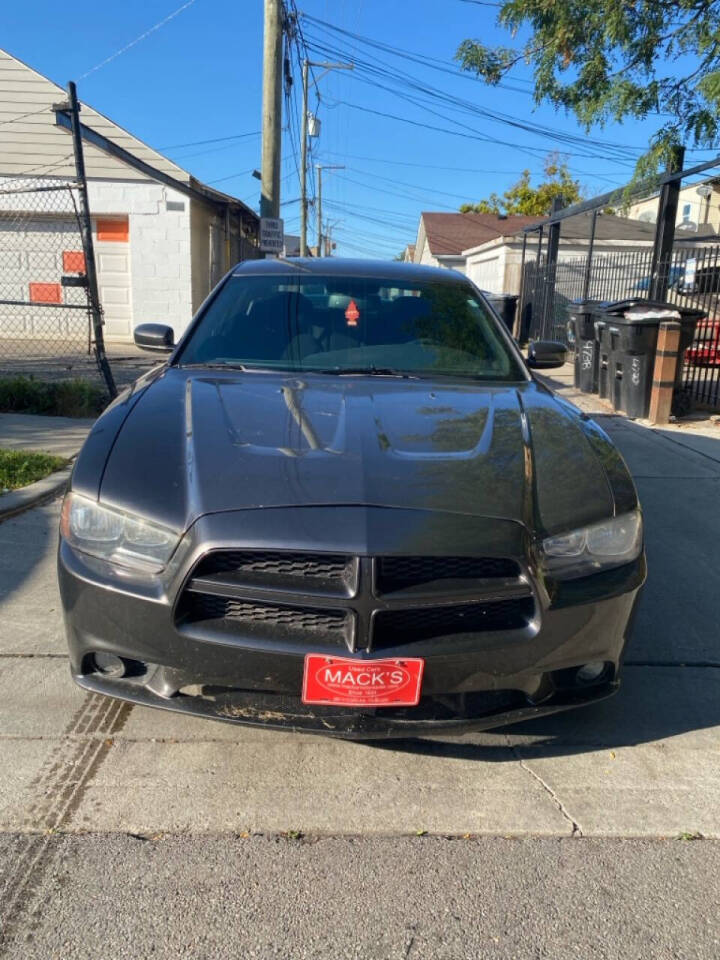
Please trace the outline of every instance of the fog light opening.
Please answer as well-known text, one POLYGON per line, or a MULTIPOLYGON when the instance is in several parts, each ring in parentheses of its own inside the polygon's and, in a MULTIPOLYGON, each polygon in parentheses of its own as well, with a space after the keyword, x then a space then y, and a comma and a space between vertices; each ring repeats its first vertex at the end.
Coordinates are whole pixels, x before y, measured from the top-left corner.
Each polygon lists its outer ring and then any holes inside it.
POLYGON ((126 675, 126 664, 119 656, 105 652, 97 652, 93 654, 93 664, 95 671, 106 677, 120 678, 126 675))
POLYGON ((593 661, 585 664, 576 671, 576 681, 581 684, 589 684, 598 682, 602 678, 606 671, 607 666, 605 662, 597 661, 593 661))

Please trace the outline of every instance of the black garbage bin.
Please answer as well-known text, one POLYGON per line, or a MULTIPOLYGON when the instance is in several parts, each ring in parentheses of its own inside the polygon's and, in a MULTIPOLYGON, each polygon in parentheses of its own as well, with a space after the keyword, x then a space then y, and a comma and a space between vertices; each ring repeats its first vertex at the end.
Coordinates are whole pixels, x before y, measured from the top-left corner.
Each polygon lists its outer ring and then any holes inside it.
POLYGON ((518 296, 519 295, 509 294, 497 294, 486 291, 482 291, 484 295, 490 302, 503 321, 504 324, 510 333, 513 334, 518 296))
POLYGON ((608 301, 588 300, 582 300, 571 303, 568 313, 568 340, 574 351, 574 383, 577 388, 586 393, 597 393, 599 385, 599 346, 596 330, 596 322, 598 318, 598 311, 608 301))
POLYGON ((597 347, 598 369, 598 393, 601 398, 610 399, 611 395, 611 383, 613 340, 609 328, 609 319, 604 315, 599 315, 594 324, 597 347))
MULTIPOLYGON (((633 298, 608 304, 603 308, 596 324, 597 337, 599 342, 599 395, 611 400, 614 408, 633 418, 642 418, 648 416, 659 327, 664 320, 674 320, 681 323, 680 354, 689 346, 693 338, 696 324, 703 315, 702 311, 682 308, 672 303, 633 298)), ((682 364, 678 364, 677 379, 680 375, 682 364)))

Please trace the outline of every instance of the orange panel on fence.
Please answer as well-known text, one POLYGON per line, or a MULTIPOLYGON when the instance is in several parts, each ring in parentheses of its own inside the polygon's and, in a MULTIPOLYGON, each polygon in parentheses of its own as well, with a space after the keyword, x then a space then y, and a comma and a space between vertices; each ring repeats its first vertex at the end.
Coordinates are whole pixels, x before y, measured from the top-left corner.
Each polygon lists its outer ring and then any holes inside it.
POLYGON ((63 273, 84 273, 86 270, 84 253, 81 251, 63 251, 63 273))
POLYGON ((123 219, 98 219, 96 223, 97 236, 97 240, 103 242, 128 242, 129 238, 129 224, 127 218, 123 219))
POLYGON ((62 296, 61 285, 56 283, 43 283, 37 282, 29 284, 29 294, 31 302, 40 303, 62 303, 62 296))

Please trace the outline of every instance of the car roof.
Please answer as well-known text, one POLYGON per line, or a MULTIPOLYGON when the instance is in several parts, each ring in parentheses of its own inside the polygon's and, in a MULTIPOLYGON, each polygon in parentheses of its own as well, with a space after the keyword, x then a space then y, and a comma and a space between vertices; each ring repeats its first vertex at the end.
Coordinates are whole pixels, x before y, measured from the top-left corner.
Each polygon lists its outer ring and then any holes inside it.
POLYGON ((428 282, 443 282, 468 283, 467 277, 455 270, 397 261, 343 258, 298 258, 271 258, 259 260, 247 260, 240 263, 233 269, 232 276, 253 276, 271 274, 279 275, 314 276, 328 276, 370 278, 410 283, 423 281, 428 282))

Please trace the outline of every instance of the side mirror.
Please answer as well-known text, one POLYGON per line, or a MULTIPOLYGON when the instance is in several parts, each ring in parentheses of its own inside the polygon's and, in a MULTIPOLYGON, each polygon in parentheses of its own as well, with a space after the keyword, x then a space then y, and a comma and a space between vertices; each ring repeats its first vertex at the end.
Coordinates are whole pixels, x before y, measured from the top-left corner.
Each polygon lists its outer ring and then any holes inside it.
POLYGON ((170 352, 174 346, 174 332, 172 328, 163 324, 149 323, 145 323, 137 326, 134 330, 134 341, 137 346, 145 350, 159 352, 170 352))
POLYGON ((541 341, 535 341, 530 343, 528 350, 527 366, 533 369, 548 369, 562 367, 566 361, 567 348, 565 344, 555 341, 541 341))

